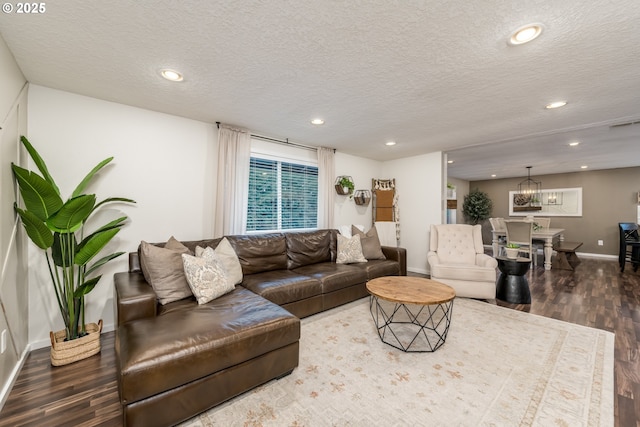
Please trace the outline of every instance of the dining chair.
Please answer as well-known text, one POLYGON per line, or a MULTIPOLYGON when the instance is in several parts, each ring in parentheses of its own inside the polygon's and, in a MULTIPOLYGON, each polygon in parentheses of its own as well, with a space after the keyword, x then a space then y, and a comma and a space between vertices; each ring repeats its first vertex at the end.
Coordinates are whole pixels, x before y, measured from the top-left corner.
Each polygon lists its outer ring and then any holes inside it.
POLYGON ((507 244, 515 244, 519 245, 519 252, 525 253, 529 259, 533 262, 534 266, 536 265, 536 258, 533 254, 532 236, 533 230, 533 224, 532 222, 516 220, 505 220, 507 240, 507 244))
POLYGON ((640 264, 640 241, 639 228, 638 224, 632 223, 619 223, 620 246, 619 251, 619 259, 620 271, 624 273, 625 263, 630 261, 633 265, 634 273, 638 268, 640 264))
POLYGON ((550 225, 551 218, 536 217, 533 222, 535 225, 536 223, 539 228, 547 229, 551 226, 550 225))
MULTIPOLYGON (((504 218, 489 218, 490 223, 493 231, 504 231, 506 230, 504 218)), ((500 236, 498 239, 498 250, 497 254, 498 256, 502 254, 502 249, 506 244, 506 237, 500 236)))
MULTIPOLYGON (((551 218, 535 217, 533 219, 534 232, 543 229, 549 229, 550 225, 551 218)), ((544 251, 544 242, 539 241, 533 241, 533 251, 534 260, 537 258, 538 250, 544 251)))

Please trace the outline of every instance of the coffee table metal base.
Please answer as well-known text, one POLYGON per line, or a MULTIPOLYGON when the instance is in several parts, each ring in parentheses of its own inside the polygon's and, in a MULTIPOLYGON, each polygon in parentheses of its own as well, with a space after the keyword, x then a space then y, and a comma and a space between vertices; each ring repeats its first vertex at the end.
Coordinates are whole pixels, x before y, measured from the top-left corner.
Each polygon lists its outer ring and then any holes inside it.
POLYGON ((370 310, 380 338, 385 343, 404 352, 434 352, 445 343, 451 320, 453 305, 453 299, 445 303, 428 305, 423 305, 404 303, 393 303, 371 295, 370 300, 370 310))

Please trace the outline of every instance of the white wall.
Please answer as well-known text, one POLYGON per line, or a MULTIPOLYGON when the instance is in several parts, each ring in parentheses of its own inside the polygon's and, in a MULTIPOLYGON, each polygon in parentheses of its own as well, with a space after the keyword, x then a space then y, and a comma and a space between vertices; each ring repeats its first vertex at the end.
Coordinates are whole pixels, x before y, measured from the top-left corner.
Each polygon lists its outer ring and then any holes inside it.
MULTIPOLYGON (((45 160, 65 199, 85 175, 100 161, 111 156, 116 157, 111 165, 104 169, 87 190, 96 193, 98 200, 115 196, 131 198, 138 202, 135 206, 117 205, 107 206, 99 225, 124 214, 130 217, 130 221, 110 244, 109 251, 135 251, 141 239, 153 242, 166 241, 172 234, 181 241, 213 237, 213 223, 216 155, 217 151, 217 131, 214 125, 68 93, 31 84, 29 92, 29 115, 28 138, 45 160)), ((29 340, 34 348, 48 345, 50 331, 63 329, 42 252, 30 244, 29 257, 30 272, 29 277, 30 295, 29 340)), ((128 269, 127 257, 123 255, 102 269, 103 276, 99 284, 87 297, 87 322, 95 322, 103 318, 106 331, 114 328, 113 273, 128 269)))
POLYGON ((443 208, 443 189, 446 184, 443 180, 443 156, 441 151, 429 154, 384 162, 382 166, 383 178, 395 178, 398 197, 400 228, 400 246, 407 249, 407 266, 408 270, 421 273, 428 273, 427 256, 429 241, 429 228, 431 224, 442 224, 443 208))
MULTIPOLYGON (((355 190, 364 189, 371 191, 371 185, 373 177, 379 179, 384 177, 380 175, 382 166, 382 162, 377 161, 354 156, 338 152, 335 153, 335 168, 336 176, 347 175, 352 177, 354 181, 355 190)), ((349 226, 353 224, 363 225, 367 231, 372 225, 372 205, 370 202, 367 206, 361 205, 356 205, 352 198, 345 196, 336 194, 335 199, 334 223, 336 228, 338 228, 343 225, 349 226)))
POLYGON ((26 81, 4 41, 0 36, 0 255, 0 333, 5 332, 5 351, 0 353, 0 410, 28 352, 28 292, 26 266, 22 261, 26 250, 13 209, 16 189, 10 165, 19 161, 19 135, 26 132, 27 120, 27 92, 26 81))

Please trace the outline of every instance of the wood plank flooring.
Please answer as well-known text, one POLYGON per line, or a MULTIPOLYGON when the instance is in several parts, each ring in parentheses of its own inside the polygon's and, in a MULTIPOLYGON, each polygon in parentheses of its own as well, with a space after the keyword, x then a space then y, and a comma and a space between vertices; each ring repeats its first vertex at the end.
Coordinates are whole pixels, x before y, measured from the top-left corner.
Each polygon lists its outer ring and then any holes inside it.
MULTIPOLYGON (((628 268, 621 275, 616 261, 585 259, 574 271, 553 270, 545 271, 539 266, 528 274, 532 297, 531 305, 499 304, 515 309, 609 331, 615 332, 615 421, 617 427, 640 427, 640 273, 628 268)), ((0 415, 0 427, 11 426, 118 426, 122 424, 115 371, 114 332, 102 335, 102 353, 86 360, 62 367, 51 367, 48 349, 35 350, 30 354, 0 415)))

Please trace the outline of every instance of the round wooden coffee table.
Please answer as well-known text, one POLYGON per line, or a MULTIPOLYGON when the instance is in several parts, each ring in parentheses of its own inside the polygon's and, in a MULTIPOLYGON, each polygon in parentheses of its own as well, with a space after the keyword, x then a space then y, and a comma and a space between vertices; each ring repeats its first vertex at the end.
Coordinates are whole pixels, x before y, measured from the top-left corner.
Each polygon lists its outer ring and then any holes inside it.
POLYGON ((426 278, 403 276, 388 276, 374 279, 368 282, 366 286, 370 294, 370 310, 381 340, 385 343, 406 352, 433 352, 444 344, 450 324, 455 293, 454 289, 444 284, 426 278))

